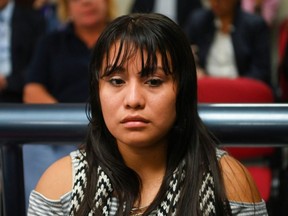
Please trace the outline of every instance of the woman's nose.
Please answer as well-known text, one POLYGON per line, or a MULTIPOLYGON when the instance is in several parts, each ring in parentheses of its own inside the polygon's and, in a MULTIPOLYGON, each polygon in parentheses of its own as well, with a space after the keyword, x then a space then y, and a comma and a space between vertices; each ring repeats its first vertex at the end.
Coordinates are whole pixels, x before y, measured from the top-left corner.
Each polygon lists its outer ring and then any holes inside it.
POLYGON ((131 109, 141 109, 145 107, 145 92, 142 87, 141 84, 137 83, 131 83, 127 85, 125 93, 126 93, 124 103, 125 107, 131 109))

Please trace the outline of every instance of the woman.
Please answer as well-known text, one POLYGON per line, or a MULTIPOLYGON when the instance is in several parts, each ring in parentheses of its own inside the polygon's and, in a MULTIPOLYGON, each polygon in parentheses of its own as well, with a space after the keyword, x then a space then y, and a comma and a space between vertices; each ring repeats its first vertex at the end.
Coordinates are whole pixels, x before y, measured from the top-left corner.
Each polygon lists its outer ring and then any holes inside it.
POLYGON ((270 35, 269 28, 262 17, 244 12, 241 8, 240 0, 208 0, 212 9, 201 9, 194 12, 190 17, 187 23, 186 31, 191 43, 197 47, 198 63, 201 70, 199 77, 206 75, 214 77, 219 77, 236 78, 240 76, 256 79, 264 82, 269 85, 271 81, 270 35))
POLYGON ((78 103, 87 101, 89 91, 87 87, 88 83, 88 66, 92 48, 95 44, 100 34, 110 20, 114 19, 112 0, 59 0, 58 7, 59 19, 69 24, 63 29, 49 34, 43 38, 39 45, 29 70, 26 77, 26 84, 24 90, 24 102, 29 103, 48 103, 67 102, 78 103))
POLYGON ((243 166, 224 152, 216 149, 214 139, 206 129, 197 114, 197 82, 195 65, 189 43, 178 25, 165 16, 157 14, 133 14, 118 18, 109 25, 99 38, 93 53, 90 70, 91 77, 90 88, 90 111, 91 115, 87 140, 83 148, 60 160, 47 170, 32 193, 30 199, 29 215, 36 215, 40 210, 73 215, 144 215, 229 215, 244 212, 253 212, 257 215, 266 215, 266 208, 251 178, 243 166))
MULTIPOLYGON (((63 29, 53 32, 45 36, 39 43, 26 77, 26 84, 24 88, 24 103, 86 103, 89 95, 89 79, 88 66, 92 51, 92 48, 95 44, 100 34, 106 26, 113 18, 113 9, 112 0, 59 0, 57 7, 60 19, 67 24, 63 29)), ((31 191, 35 186, 39 178, 45 169, 52 163, 72 151, 75 147, 60 145, 51 146, 43 145, 45 146, 25 145, 24 150, 25 178, 25 185, 27 201, 31 191)))

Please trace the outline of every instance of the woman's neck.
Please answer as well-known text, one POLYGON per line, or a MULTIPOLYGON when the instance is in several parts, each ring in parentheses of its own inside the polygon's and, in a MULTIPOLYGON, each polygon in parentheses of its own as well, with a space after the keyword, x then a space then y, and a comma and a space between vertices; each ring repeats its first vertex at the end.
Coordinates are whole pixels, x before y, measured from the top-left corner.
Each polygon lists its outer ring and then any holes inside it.
POLYGON ((142 185, 141 190, 141 198, 139 199, 139 203, 135 203, 136 206, 146 206, 150 204, 154 199, 158 192, 161 186, 162 182, 164 176, 166 171, 167 153, 167 144, 160 144, 155 146, 143 147, 133 147, 123 144, 118 145, 119 150, 127 166, 134 170, 137 173, 141 180, 142 185))
POLYGON ((162 182, 164 176, 166 171, 167 149, 166 145, 162 144, 163 145, 141 148, 136 147, 132 148, 126 145, 119 145, 119 150, 122 155, 127 166, 134 170, 139 176, 141 180, 142 185, 141 192, 141 197, 140 202, 135 205, 143 206, 147 206, 153 201, 161 186, 162 182))
POLYGON ((167 150, 166 144, 161 144, 153 146, 143 147, 133 147, 123 144, 120 145, 118 145, 119 150, 127 166, 134 170, 141 178, 141 175, 146 176, 145 172, 146 173, 157 172, 160 170, 166 170, 167 150))
POLYGON ((234 15, 234 13, 230 13, 232 14, 228 14, 224 16, 219 17, 221 24, 221 28, 220 30, 224 33, 229 34, 231 30, 231 26, 233 25, 234 15))
POLYGON ((98 38, 105 27, 104 23, 103 25, 98 25, 96 28, 95 26, 91 27, 85 27, 75 26, 75 32, 78 37, 85 43, 88 48, 92 48, 95 45, 98 38))
POLYGON ((233 23, 233 18, 231 17, 221 17, 220 19, 221 25, 221 29, 220 27, 221 32, 226 33, 224 34, 229 34, 231 30, 231 27, 233 23))

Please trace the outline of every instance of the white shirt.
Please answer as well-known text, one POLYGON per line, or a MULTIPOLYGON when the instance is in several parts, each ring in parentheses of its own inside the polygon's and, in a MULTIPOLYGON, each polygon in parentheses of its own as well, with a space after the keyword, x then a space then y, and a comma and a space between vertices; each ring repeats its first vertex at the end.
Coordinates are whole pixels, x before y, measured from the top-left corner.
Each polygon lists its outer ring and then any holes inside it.
POLYGON ((10 75, 12 69, 11 56, 11 25, 12 15, 14 7, 14 1, 9 1, 5 8, 0 11, 0 75, 5 76, 5 77, 9 75, 10 75))
POLYGON ((174 21, 177 22, 177 0, 155 0, 154 10, 153 12, 159 13, 163 14, 167 16, 174 21))
MULTIPOLYGON (((214 39, 209 51, 207 59, 207 64, 206 68, 207 72, 210 76, 219 77, 235 78, 238 77, 238 71, 236 65, 236 63, 231 35, 231 34, 228 33, 226 34, 217 29, 214 39)), ((219 27, 219 23, 216 23, 216 27, 219 27)), ((233 31, 233 26, 231 30, 233 31)))

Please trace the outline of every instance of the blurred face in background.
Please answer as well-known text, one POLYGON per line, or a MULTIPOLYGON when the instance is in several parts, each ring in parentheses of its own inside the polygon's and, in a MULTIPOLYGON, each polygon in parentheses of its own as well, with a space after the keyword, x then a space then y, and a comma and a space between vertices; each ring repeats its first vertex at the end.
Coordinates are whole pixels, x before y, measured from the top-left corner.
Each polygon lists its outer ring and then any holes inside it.
POLYGON ((10 0, 0 0, 0 10, 1 10, 6 6, 9 1, 10 0))
POLYGON ((70 17, 75 26, 80 27, 89 27, 97 25, 101 25, 106 24, 108 17, 108 1, 106 0, 68 0, 68 9, 70 17))
POLYGON ((239 0, 210 0, 210 5, 212 10, 216 16, 221 17, 232 15, 234 14, 234 11, 237 4, 239 0))

